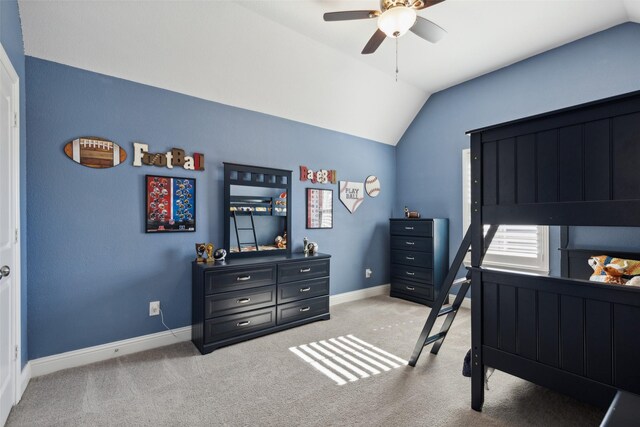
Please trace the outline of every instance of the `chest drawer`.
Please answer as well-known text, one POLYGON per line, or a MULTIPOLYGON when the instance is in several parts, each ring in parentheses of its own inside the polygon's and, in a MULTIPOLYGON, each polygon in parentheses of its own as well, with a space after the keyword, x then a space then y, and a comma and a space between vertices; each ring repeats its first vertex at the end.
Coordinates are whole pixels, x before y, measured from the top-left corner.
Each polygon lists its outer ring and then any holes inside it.
POLYGON ((288 263, 279 265, 278 270, 278 283, 283 283, 320 277, 329 276, 330 272, 330 266, 329 259, 314 260, 305 261, 288 263))
POLYGON ((392 250, 391 255, 391 264, 399 264, 422 267, 429 268, 433 268, 433 263, 432 254, 428 252, 420 252, 408 251, 392 250))
POLYGON ((276 283, 276 264, 257 267, 232 269, 220 271, 213 271, 205 273, 205 293, 208 294, 219 292, 233 291, 266 285, 271 285, 276 283))
POLYGON ((329 313, 329 296, 322 296, 314 298, 307 299, 278 306, 277 324, 279 325, 298 320, 300 320, 318 315, 329 313))
POLYGON ((208 318, 271 306, 276 304, 276 286, 272 285, 233 292, 220 293, 207 296, 205 302, 205 317, 208 318))
POLYGON ((410 295, 415 297, 424 299, 433 300, 433 286, 427 285, 423 285, 395 279, 392 279, 391 286, 391 292, 398 292, 405 295, 410 295))
POLYGON ((396 249, 412 251, 422 251, 431 252, 432 244, 432 238, 421 237, 403 236, 391 236, 391 248, 396 249))
POLYGON ((204 339, 206 343, 230 338, 247 333, 275 326, 276 322, 276 311, 275 306, 270 308, 256 310, 225 316, 214 318, 205 322, 204 339))
POLYGON ((278 304, 290 302, 329 294, 329 278, 327 277, 318 279, 314 279, 278 285, 278 304))
POLYGON ((396 265, 394 263, 391 267, 391 273, 393 277, 396 277, 414 281, 418 281, 431 284, 433 277, 433 273, 431 269, 428 269, 411 266, 401 265, 396 265))
POLYGON ((432 237, 433 233, 433 223, 429 221, 401 220, 402 221, 391 221, 390 228, 390 233, 393 235, 403 235, 425 237, 432 237))

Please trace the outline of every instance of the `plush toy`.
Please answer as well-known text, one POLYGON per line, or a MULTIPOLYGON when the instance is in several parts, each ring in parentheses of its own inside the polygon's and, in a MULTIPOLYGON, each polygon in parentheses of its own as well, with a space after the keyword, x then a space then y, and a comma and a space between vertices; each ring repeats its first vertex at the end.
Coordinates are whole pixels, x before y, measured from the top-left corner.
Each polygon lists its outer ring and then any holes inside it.
POLYGON ((628 263, 625 259, 624 265, 621 266, 616 264, 611 263, 605 265, 603 262, 596 258, 590 258, 594 260, 596 265, 601 268, 604 273, 606 274, 603 281, 604 283, 617 284, 624 284, 628 281, 623 276, 625 275, 628 263))

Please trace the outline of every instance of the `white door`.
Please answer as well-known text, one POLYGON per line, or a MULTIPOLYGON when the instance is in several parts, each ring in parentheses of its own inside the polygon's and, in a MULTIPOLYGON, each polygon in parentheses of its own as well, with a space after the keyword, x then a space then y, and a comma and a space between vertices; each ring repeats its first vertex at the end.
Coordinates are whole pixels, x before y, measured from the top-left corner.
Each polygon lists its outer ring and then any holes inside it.
POLYGON ((0 426, 4 424, 15 401, 16 365, 15 334, 15 294, 14 271, 19 267, 13 264, 16 259, 15 254, 17 242, 16 233, 17 228, 15 182, 17 178, 16 162, 14 157, 17 153, 18 144, 16 140, 17 130, 17 118, 15 114, 17 77, 6 56, 3 50, 0 54, 0 426))

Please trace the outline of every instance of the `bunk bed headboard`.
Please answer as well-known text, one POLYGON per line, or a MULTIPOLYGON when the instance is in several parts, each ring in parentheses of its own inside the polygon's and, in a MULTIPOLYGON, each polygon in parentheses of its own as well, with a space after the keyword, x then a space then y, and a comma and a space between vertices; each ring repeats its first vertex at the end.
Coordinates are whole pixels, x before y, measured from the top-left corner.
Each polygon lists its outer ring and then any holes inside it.
POLYGON ((472 219, 485 224, 506 224, 636 226, 640 224, 640 173, 637 168, 640 163, 640 91, 514 121, 471 131, 472 187, 472 219))

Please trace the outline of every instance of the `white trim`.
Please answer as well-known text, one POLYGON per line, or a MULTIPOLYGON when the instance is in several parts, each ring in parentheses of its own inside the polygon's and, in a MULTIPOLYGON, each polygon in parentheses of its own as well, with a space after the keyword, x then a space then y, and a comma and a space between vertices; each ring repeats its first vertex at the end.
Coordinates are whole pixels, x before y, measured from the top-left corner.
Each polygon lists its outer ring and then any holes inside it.
POLYGON ((31 367, 31 362, 29 361, 24 367, 21 372, 19 392, 19 397, 15 404, 17 404, 20 400, 26 389, 31 379, 32 374, 31 367))
MULTIPOLYGON (((177 343, 191 340, 191 325, 172 330, 177 337, 173 336, 170 331, 166 331, 81 349, 35 359, 30 361, 23 372, 29 370, 22 376, 28 376, 28 380, 23 378, 23 388, 30 379, 65 369, 81 366, 122 356, 177 343)), ((330 296, 330 306, 382 295, 389 295, 390 284, 377 286, 344 293, 338 295, 330 296)))
POLYGON ((389 295, 390 289, 390 284, 385 284, 383 285, 361 289, 330 296, 330 306, 332 306, 344 303, 373 297, 383 295, 389 295))
POLYGON ((14 244, 13 253, 13 276, 12 280, 13 304, 12 311, 14 315, 12 320, 13 324, 11 341, 11 348, 17 348, 17 357, 13 359, 14 381, 14 405, 20 400, 22 394, 18 382, 21 377, 21 355, 22 351, 21 344, 21 269, 20 208, 20 92, 20 79, 7 54, 2 44, 0 42, 0 64, 7 72, 12 81, 12 95, 13 103, 12 108, 14 119, 11 144, 13 183, 14 228, 18 232, 18 237, 14 244))
POLYGON ((166 331, 104 344, 31 360, 31 374, 33 378, 55 372, 61 370, 85 365, 147 350, 191 340, 191 325, 173 330, 175 338, 170 331, 166 331))
MULTIPOLYGON (((460 307, 464 308, 471 309, 471 298, 467 297, 465 297, 460 307)), ((457 295, 455 294, 450 294, 449 296, 449 300, 451 304, 452 304, 455 299, 457 295)))

